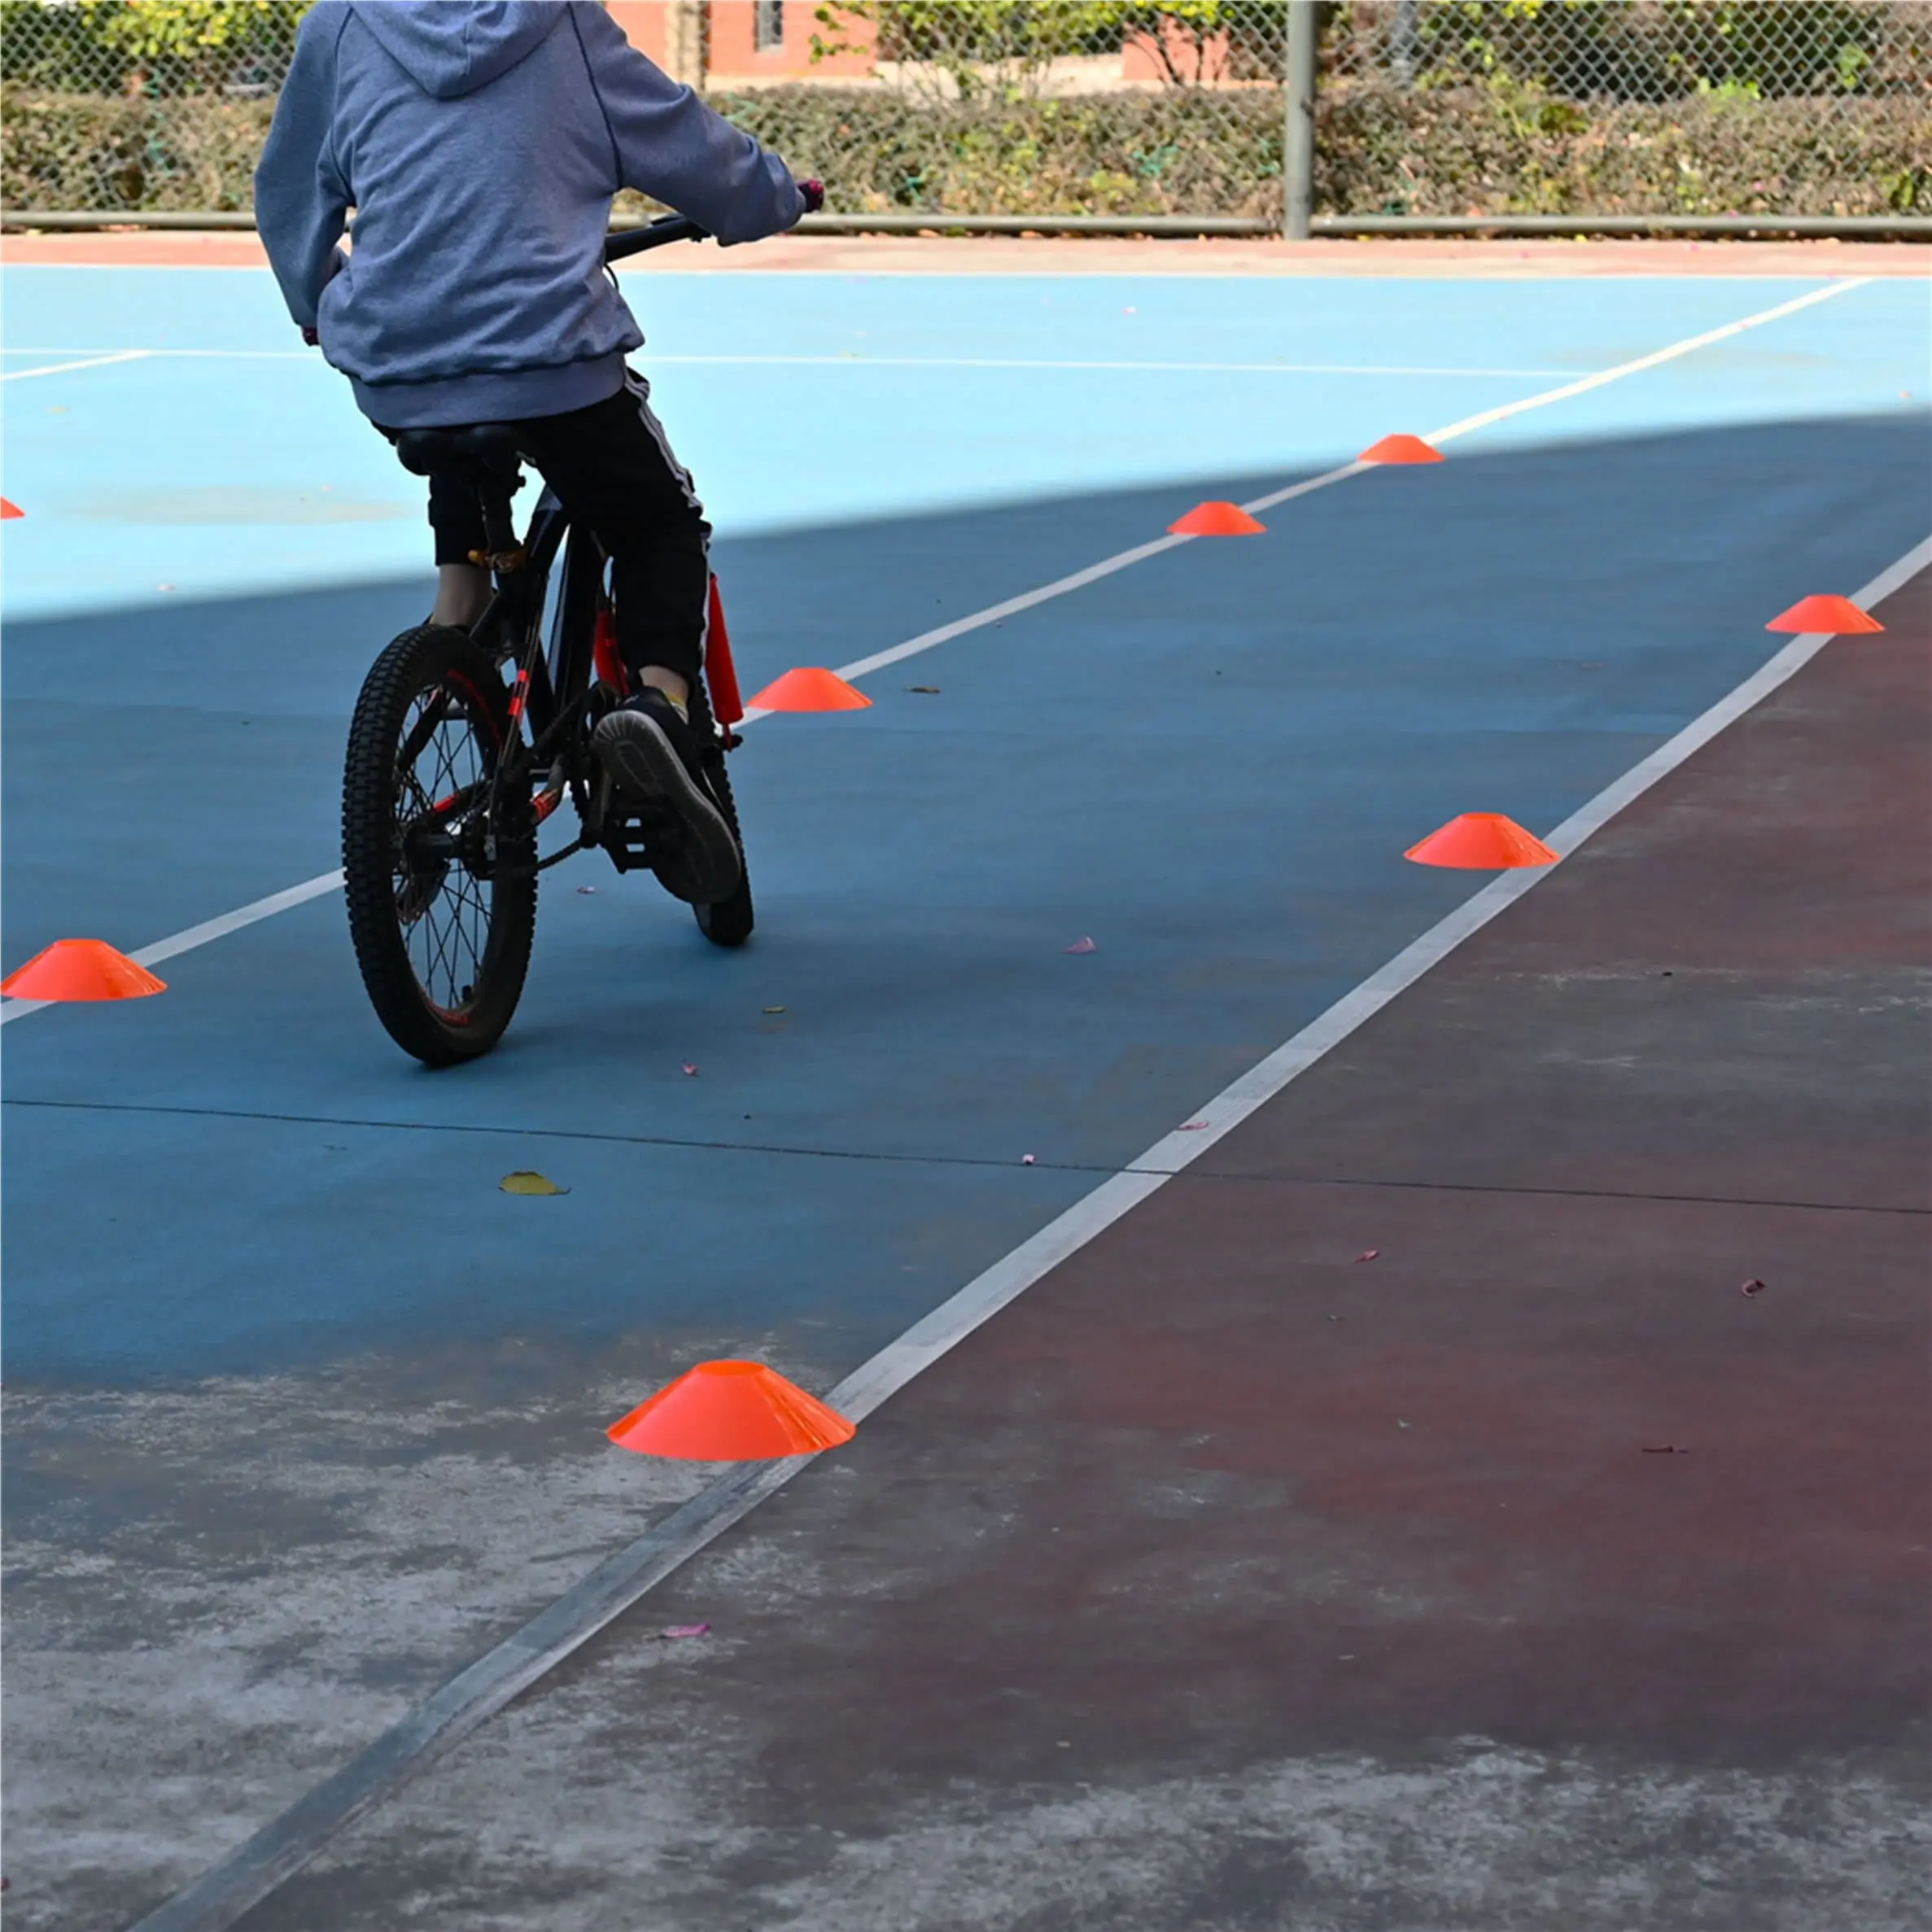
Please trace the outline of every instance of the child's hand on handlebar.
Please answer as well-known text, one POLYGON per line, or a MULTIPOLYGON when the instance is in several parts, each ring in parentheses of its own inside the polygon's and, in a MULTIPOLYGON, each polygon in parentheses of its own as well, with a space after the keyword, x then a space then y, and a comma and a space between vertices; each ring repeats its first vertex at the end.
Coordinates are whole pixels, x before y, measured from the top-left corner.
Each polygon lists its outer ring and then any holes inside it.
POLYGON ((824 183, 816 177, 800 181, 797 184, 804 199, 806 213, 815 213, 823 210, 825 193, 824 183))

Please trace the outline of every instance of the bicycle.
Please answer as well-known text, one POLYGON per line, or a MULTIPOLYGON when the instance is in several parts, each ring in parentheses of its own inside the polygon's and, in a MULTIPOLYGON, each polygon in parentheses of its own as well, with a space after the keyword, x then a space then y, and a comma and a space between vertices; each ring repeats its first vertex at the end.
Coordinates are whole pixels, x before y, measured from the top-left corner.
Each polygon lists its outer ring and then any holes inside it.
MULTIPOLYGON (((492 571, 493 598, 471 631, 426 624, 401 633, 378 657, 361 687, 349 731, 343 795, 343 876, 350 931, 363 984, 378 1019, 398 1046, 431 1067, 461 1064, 490 1051, 506 1031, 522 992, 533 944, 539 875, 583 850, 603 849, 620 872, 649 868, 680 830, 670 810, 619 798, 591 747, 592 730, 627 694, 628 677, 618 656, 606 556, 588 527, 575 527, 547 486, 519 541, 511 507, 522 479, 514 426, 487 423, 400 433, 397 452, 411 471, 473 479, 482 508, 487 549, 472 556, 492 571), (576 839, 540 857, 538 830, 568 798, 579 818, 576 839), (546 645, 543 621, 559 552, 562 566, 546 645)), ((688 708, 707 785, 743 855, 743 842, 724 761, 743 715, 715 575, 704 678, 693 684, 688 708)), ((728 898, 693 908, 701 932, 719 946, 741 946, 754 927, 750 881, 744 870, 728 898)), ((685 217, 667 215, 606 242, 606 262, 706 233, 685 217)))

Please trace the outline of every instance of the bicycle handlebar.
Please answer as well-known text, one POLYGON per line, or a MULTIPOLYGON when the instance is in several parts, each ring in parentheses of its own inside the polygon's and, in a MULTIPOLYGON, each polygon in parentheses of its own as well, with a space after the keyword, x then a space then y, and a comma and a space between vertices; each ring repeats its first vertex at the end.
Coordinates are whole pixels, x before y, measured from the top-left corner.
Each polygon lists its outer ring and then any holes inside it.
POLYGON ((633 231, 610 235, 606 239, 604 250, 605 262, 610 262, 674 242, 683 241, 701 241, 709 238, 709 233, 686 216, 673 214, 654 218, 633 231))
MULTIPOLYGON (((605 260, 608 263, 667 244, 682 241, 701 241, 710 238, 710 233, 685 216, 670 214, 652 219, 635 230, 608 237, 605 245, 605 260)), ((798 183, 804 199, 807 212, 816 212, 824 206, 824 184, 815 179, 798 183)))

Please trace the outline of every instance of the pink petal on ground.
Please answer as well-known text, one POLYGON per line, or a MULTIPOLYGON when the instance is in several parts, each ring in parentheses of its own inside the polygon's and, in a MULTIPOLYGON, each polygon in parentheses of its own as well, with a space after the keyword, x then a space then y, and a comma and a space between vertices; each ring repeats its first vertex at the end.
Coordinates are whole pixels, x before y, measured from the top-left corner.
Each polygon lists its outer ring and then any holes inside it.
POLYGON ((659 1633, 661 1638, 672 1640, 698 1637, 709 1633, 711 1627, 707 1622, 667 1627, 659 1633))
POLYGON ((1747 1297, 1754 1296, 1764 1291, 1766 1285, 1763 1280, 1753 1279, 1741 1283, 1741 1293, 1747 1297))
POLYGON ((1379 1248, 1370 1248, 1358 1255, 1356 1258, 1357 1261, 1362 1262, 1372 1261, 1379 1257, 1379 1248))
POLYGON ((1097 945, 1091 937, 1083 937, 1063 950, 1066 954, 1078 955, 1098 953, 1097 945))
POLYGON ((1032 1165, 1036 1164, 1036 1156, 1029 1152, 1021 1156, 1021 1165, 1032 1165))
POLYGON ((682 1070, 687 1077, 697 1077, 699 1071, 698 1067, 693 1063, 687 1062, 682 1063, 682 1070))

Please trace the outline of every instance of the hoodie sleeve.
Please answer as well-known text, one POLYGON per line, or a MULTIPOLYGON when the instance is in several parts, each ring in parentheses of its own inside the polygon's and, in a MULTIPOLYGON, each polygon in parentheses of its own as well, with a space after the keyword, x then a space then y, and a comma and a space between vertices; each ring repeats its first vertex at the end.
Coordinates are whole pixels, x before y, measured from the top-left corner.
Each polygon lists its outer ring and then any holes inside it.
POLYGON ((618 185, 647 194, 693 219, 726 244, 752 241, 790 229, 804 212, 804 199, 784 161, 705 105, 689 87, 674 81, 631 46, 603 7, 578 0, 570 11, 615 151, 618 185))
POLYGON ((304 327, 315 326, 321 292, 343 261, 336 244, 343 233, 351 195, 336 161, 333 144, 337 46, 347 9, 324 1, 305 15, 254 180, 254 199, 258 231, 293 320, 304 327))

